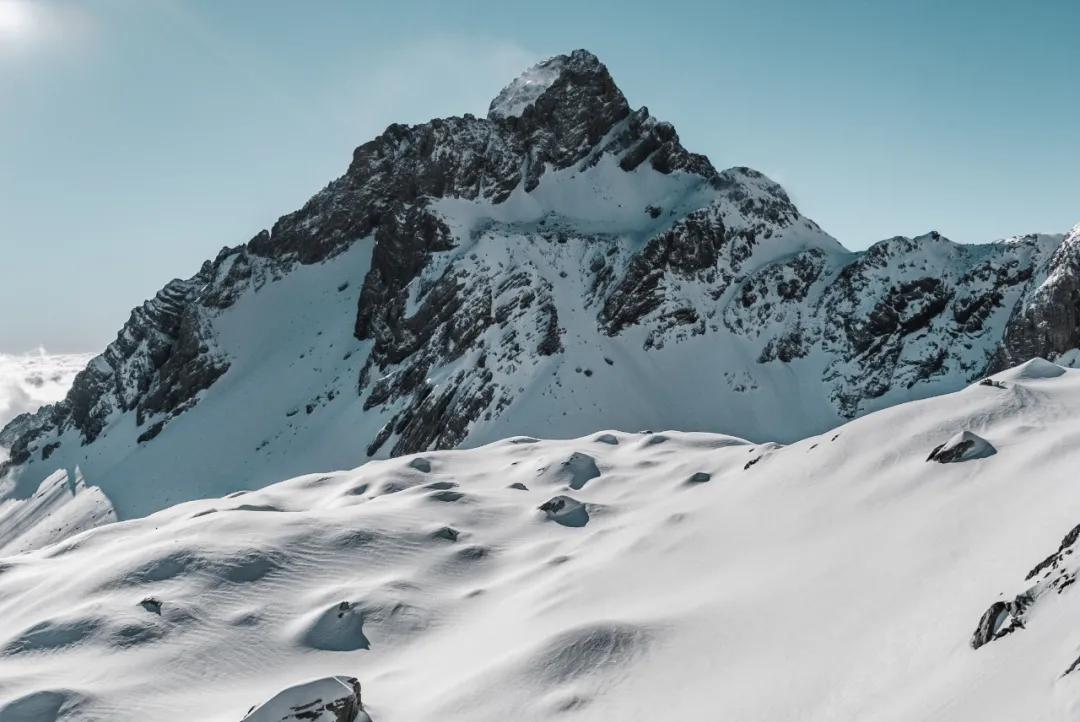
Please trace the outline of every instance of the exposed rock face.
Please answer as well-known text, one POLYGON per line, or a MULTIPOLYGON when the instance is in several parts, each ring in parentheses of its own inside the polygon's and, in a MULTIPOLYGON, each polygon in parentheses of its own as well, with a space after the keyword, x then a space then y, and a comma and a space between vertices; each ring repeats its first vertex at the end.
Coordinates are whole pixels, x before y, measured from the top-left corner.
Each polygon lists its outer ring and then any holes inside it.
POLYGON ((822 317, 822 344, 832 358, 824 378, 834 381, 834 399, 846 415, 855 415, 868 407, 868 401, 901 390, 950 378, 973 380, 984 372, 999 343, 1001 329, 1012 308, 1023 295, 1035 268, 1052 249, 1057 239, 1032 235, 984 247, 956 245, 935 232, 915 239, 899 237, 877 243, 843 269, 823 295, 817 310, 822 317))
MULTIPOLYGON (((15 464, 29 459, 32 444, 42 436, 60 434, 69 429, 76 431, 82 444, 90 444, 97 439, 111 419, 120 414, 133 413, 139 426, 150 423, 152 428, 193 405, 197 394, 208 387, 228 369, 228 361, 214 352, 214 338, 197 297, 212 275, 214 264, 208 263, 192 279, 171 281, 153 298, 134 310, 115 340, 76 377, 64 402, 43 408, 29 417, 19 419, 2 432, 12 437, 11 460, 15 464)), ((52 451, 47 444, 42 444, 43 457, 52 451)))
MULTIPOLYGON (((506 87, 492 103, 487 117, 451 117, 413 126, 395 125, 355 150, 347 171, 299 208, 241 246, 224 249, 190 279, 173 281, 133 313, 115 341, 81 373, 65 401, 17 419, 0 432, 11 455, 0 476, 15 474, 26 487, 58 467, 81 468, 106 436, 116 457, 164 443, 175 420, 215 393, 221 409, 246 407, 253 396, 228 396, 238 374, 251 373, 259 358, 239 358, 232 327, 240 306, 254 307, 276 285, 318 268, 327 296, 343 292, 354 305, 342 323, 353 331, 355 349, 336 355, 326 386, 315 388, 249 448, 221 439, 221 455, 269 454, 303 421, 331 402, 352 404, 347 420, 358 455, 396 455, 458 445, 511 418, 517 401, 551 406, 530 433, 560 433, 558 420, 575 409, 603 413, 615 390, 640 388, 645 368, 674 377, 710 410, 687 418, 694 424, 749 435, 739 397, 752 409, 784 379, 798 378, 808 421, 789 433, 814 433, 823 418, 839 420, 910 398, 959 388, 999 365, 1080 345, 1080 236, 1026 236, 984 246, 959 246, 935 233, 884 240, 862 253, 849 253, 798 210, 780 186, 748 167, 717 172, 705 157, 686 151, 673 127, 630 105, 601 61, 581 50, 540 63, 506 87), (339 271, 352 251, 370 246, 369 261, 353 276, 339 271), (590 366, 578 359, 607 348, 590 366), (685 360, 697 357, 711 359, 695 368, 685 360)), ((306 348, 297 348, 289 378, 314 370, 306 348)), ((257 402, 273 408, 280 378, 263 384, 257 402)), ((627 412, 619 423, 654 425, 627 412)))
POLYGON ((635 254, 605 300, 598 318, 606 332, 614 336, 627 327, 644 322, 651 315, 659 315, 664 325, 699 325, 700 315, 688 299, 680 304, 671 292, 675 279, 690 281, 705 287, 710 298, 719 300, 746 269, 761 262, 753 257, 759 245, 779 232, 801 225, 811 235, 820 232, 814 224, 801 216, 780 187, 757 172, 746 168, 735 168, 710 177, 719 190, 716 199, 708 206, 692 213, 650 241, 641 252, 635 254))
POLYGON ((1031 291, 1016 308, 1006 327, 1000 350, 991 363, 991 371, 1001 370, 1036 357, 1051 358, 1080 346, 1080 226, 1076 226, 1054 252, 1047 263, 1039 270, 1031 291))
MULTIPOLYGON (((982 616, 971 639, 971 645, 974 650, 1015 631, 1024 629, 1032 610, 1037 608, 1049 594, 1062 594, 1075 583, 1078 570, 1076 559, 1073 555, 1080 536, 1080 524, 1069 531, 1062 540, 1058 549, 1036 565, 1026 576, 1024 582, 1030 585, 1012 599, 995 601, 982 616)), ((1071 673, 1080 666, 1080 658, 1063 671, 1063 675, 1071 673)))

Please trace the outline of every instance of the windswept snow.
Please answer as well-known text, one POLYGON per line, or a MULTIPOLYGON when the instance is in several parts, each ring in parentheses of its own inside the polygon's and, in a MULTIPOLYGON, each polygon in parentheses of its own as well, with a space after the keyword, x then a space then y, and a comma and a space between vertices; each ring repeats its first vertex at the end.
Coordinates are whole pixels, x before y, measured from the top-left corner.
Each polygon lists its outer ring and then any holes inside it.
POLYGON ((975 384, 956 393, 894 407, 787 446, 761 445, 710 433, 604 431, 560 442, 517 437, 478 448, 371 462, 354 470, 303 475, 259 490, 181 504, 145 518, 102 526, 32 552, 0 558, 0 719, 237 722, 261 699, 302 703, 310 682, 345 675, 362 681, 365 711, 376 722, 659 719, 846 720, 1014 720, 1054 722, 1080 714, 1080 674, 1067 672, 1080 651, 1080 591, 1069 584, 1080 501, 1074 483, 1080 433, 1080 370, 1029 378, 1020 370, 999 375, 1001 386, 975 384), (925 464, 926 452, 959 430, 993 441, 997 454, 956 464, 925 464), (1033 612, 1010 600, 1035 563, 1057 550, 1030 574, 1048 575, 1033 612), (984 627, 991 642, 972 650, 972 635, 984 627), (1024 628, 1001 636, 1015 616, 1024 628))

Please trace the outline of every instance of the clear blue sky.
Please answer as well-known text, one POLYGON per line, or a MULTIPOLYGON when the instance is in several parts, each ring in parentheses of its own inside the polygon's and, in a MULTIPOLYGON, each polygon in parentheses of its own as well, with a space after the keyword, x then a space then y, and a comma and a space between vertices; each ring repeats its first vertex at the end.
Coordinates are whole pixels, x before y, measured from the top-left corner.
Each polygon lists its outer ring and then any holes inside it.
POLYGON ((938 230, 961 242, 983 241, 1028 231, 1063 232, 1080 220, 1080 2, 926 1, 594 1, 496 2, 295 0, 0 0, 0 351, 21 351, 43 344, 51 350, 98 350, 110 341, 130 309, 172 277, 190 275, 222 246, 245 241, 344 171, 353 148, 392 123, 469 112, 482 114, 501 86, 534 60, 579 47, 589 48, 605 61, 632 104, 674 123, 688 148, 707 154, 717 166, 750 165, 782 182, 805 213, 852 249, 892 235, 938 230))

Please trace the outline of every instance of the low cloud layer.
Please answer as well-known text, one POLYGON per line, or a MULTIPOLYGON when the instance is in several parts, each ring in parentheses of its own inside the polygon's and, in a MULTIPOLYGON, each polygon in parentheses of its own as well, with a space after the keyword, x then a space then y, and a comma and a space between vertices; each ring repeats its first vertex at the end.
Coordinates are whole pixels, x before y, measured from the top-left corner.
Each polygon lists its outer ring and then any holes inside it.
POLYGON ((91 356, 83 354, 51 354, 39 349, 36 353, 20 355, 0 354, 0 427, 21 413, 33 411, 45 404, 61 400, 69 388, 76 374, 85 367, 91 356))

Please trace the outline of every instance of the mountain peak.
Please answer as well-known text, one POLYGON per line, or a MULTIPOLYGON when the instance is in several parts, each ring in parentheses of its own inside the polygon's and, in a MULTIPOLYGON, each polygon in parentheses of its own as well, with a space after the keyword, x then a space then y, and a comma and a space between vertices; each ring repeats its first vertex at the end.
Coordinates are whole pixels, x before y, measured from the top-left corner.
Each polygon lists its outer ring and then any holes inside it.
MULTIPOLYGON (((498 94, 488 118, 447 117, 415 125, 396 124, 355 150, 347 172, 246 244, 225 250, 190 279, 173 282, 133 312, 113 343, 76 378, 66 400, 19 419, 0 434, 10 456, 0 463, 0 552, 46 543, 72 531, 38 510, 63 498, 37 489, 57 472, 79 468, 86 485, 108 498, 118 519, 152 511, 159 500, 227 492, 310 470, 315 462, 345 468, 368 458, 482 443, 515 433, 584 433, 599 425, 725 428, 745 437, 790 440, 823 430, 823 425, 920 394, 957 389, 984 373, 989 359, 1049 358, 1080 345, 1074 300, 1080 289, 1080 236, 1058 253, 1062 236, 963 252, 942 239, 896 237, 853 255, 803 215, 779 185, 748 167, 717 172, 707 158, 685 150, 673 126, 629 105, 604 65, 591 52, 579 50, 537 63, 498 94), (156 492, 129 494, 153 477, 156 492), (175 458, 191 460, 180 474, 175 458)), ((94 525, 104 519, 92 499, 81 522, 94 525)))
POLYGON ((570 53, 552 57, 531 66, 500 91, 490 104, 488 118, 496 121, 522 117, 532 109, 532 114, 548 114, 557 106, 563 105, 568 101, 591 106, 598 104, 612 108, 620 118, 630 111, 624 96, 615 84, 605 65, 593 53, 579 48, 570 53))

